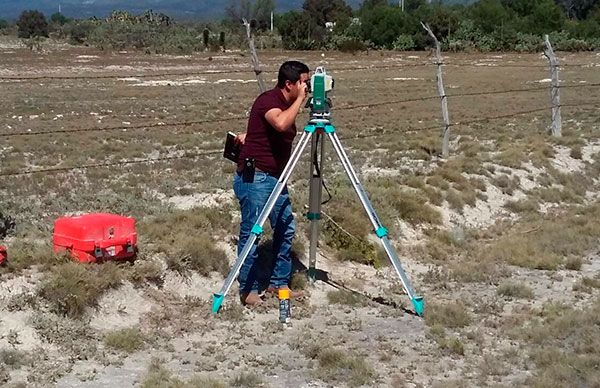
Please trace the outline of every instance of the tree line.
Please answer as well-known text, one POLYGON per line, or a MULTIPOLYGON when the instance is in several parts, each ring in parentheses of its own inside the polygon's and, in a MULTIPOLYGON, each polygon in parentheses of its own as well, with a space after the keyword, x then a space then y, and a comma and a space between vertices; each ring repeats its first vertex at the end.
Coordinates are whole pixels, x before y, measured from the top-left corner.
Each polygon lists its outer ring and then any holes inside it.
POLYGON ((75 44, 84 44, 109 49, 135 48, 155 52, 191 52, 205 50, 217 50, 244 46, 244 33, 240 22, 243 17, 250 21, 259 42, 259 47, 301 50, 323 49, 349 51, 373 49, 424 50, 432 43, 419 22, 428 23, 446 51, 539 51, 543 34, 549 34, 556 49, 569 51, 600 50, 600 0, 481 0, 466 4, 443 1, 409 0, 389 2, 385 0, 364 0, 358 9, 353 9, 343 0, 305 0, 301 9, 271 16, 275 9, 274 0, 230 0, 225 9, 225 19, 211 23, 175 22, 166 15, 149 11, 137 16, 124 11, 116 11, 106 19, 73 20, 57 12, 48 19, 39 11, 29 10, 22 13, 14 26, 0 19, 0 31, 7 32, 15 29, 20 38, 55 36, 75 44))

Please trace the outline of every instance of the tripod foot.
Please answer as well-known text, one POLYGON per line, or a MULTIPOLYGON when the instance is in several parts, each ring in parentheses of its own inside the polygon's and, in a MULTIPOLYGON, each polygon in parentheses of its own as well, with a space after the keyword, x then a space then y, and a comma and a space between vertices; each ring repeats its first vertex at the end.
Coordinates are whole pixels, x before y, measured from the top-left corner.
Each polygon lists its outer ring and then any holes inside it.
POLYGON ((216 314, 219 310, 221 306, 224 299, 224 295, 214 294, 213 295, 213 301, 212 310, 212 314, 216 314))
POLYGON ((424 308, 424 301, 423 297, 415 297, 412 301, 414 308, 415 312, 421 317, 423 316, 424 308))

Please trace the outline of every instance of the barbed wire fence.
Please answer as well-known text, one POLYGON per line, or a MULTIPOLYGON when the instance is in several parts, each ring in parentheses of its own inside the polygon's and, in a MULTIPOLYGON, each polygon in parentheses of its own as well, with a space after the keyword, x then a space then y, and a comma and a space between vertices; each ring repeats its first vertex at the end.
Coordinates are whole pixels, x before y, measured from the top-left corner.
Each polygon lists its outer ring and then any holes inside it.
MULTIPOLYGON (((232 115, 227 117, 211 118, 189 121, 159 122, 99 127, 63 128, 53 130, 0 132, 0 138, 9 141, 13 138, 22 137, 50 136, 58 134, 72 134, 96 132, 149 130, 154 131, 167 130, 174 127, 187 127, 194 128, 209 124, 229 122, 233 121, 242 122, 248 118, 244 115, 232 115)), ((50 81, 83 80, 120 80, 130 78, 147 78, 184 77, 204 75, 233 74, 248 74, 248 69, 209 69, 197 71, 152 73, 91 75, 87 74, 27 76, 20 75, 0 76, 0 82, 27 82, 43 80, 50 81)), ((197 152, 185 152, 180 155, 173 155, 161 157, 125 159, 113 162, 102 162, 69 166, 49 166, 16 171, 0 171, 0 177, 15 177, 34 174, 53 173, 137 164, 150 164, 181 159, 195 159, 219 155, 223 151, 214 149, 197 152)), ((466 120, 451 122, 449 117, 443 113, 444 121, 442 132, 442 150, 447 146, 451 127, 463 126, 475 123, 516 117, 551 110, 553 119, 557 117, 554 112, 562 107, 596 107, 596 102, 576 104, 562 104, 554 98, 560 89, 571 88, 591 88, 600 87, 600 83, 590 83, 566 85, 553 81, 550 87, 552 96, 551 105, 499 115, 478 117, 466 120)), ((548 86, 531 87, 458 93, 442 93, 443 87, 437 95, 381 101, 363 104, 349 104, 336 107, 336 110, 343 111, 372 108, 390 105, 400 105, 413 102, 442 100, 447 102, 450 98, 538 92, 548 90, 548 86)), ((420 62, 370 66, 334 66, 328 71, 333 72, 370 70, 397 69, 431 66, 431 62, 420 62)), ((440 54, 435 63, 438 73, 442 66, 473 67, 482 67, 479 63, 452 61, 444 62, 440 54)), ((253 71, 257 78, 266 73, 276 73, 274 69, 261 70, 258 56, 252 55, 253 71)), ((438 123, 417 127, 406 127, 401 130, 406 133, 435 130, 440 127, 438 123)), ((550 70, 566 67, 579 68, 589 68, 590 64, 560 64, 551 61, 550 70)), ((360 134, 352 136, 341 136, 340 139, 350 141, 372 137, 382 136, 380 132, 372 134, 360 134)), ((533 64, 508 64, 498 66, 547 69, 549 66, 533 64)), ((442 152, 442 157, 449 157, 449 147, 447 153, 442 152)), ((137 99, 126 98, 133 101, 137 99)))

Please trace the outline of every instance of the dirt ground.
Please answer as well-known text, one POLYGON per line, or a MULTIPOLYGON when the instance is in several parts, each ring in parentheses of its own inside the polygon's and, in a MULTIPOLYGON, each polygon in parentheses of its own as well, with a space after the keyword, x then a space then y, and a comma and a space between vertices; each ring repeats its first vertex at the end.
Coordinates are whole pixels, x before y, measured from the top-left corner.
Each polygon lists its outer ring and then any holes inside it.
MULTIPOLYGON (((268 85, 275 83, 277 66, 286 59, 304 60, 311 68, 323 64, 334 77, 333 118, 343 143, 386 225, 414 286, 426 299, 425 319, 415 315, 391 265, 341 260, 334 245, 322 240, 317 263, 321 280, 305 286, 305 297, 292 303, 293 321, 288 328, 278 323, 277 300, 267 297, 263 306, 252 310, 239 305, 235 285, 219 315, 210 315, 211 297, 223 283, 222 273, 176 272, 158 242, 140 234, 140 261, 157 264, 159 281, 122 279, 76 318, 57 313, 40 289, 57 264, 35 264, 0 269, 0 385, 76 387, 280 386, 299 387, 360 386, 403 387, 540 386, 598 386, 599 351, 591 349, 599 329, 600 259, 598 255, 598 174, 600 165, 599 110, 600 53, 560 53, 564 135, 559 141, 545 134, 550 120, 549 71, 543 54, 487 53, 452 53, 445 56, 444 78, 452 122, 451 155, 447 161, 440 159, 441 111, 436 87, 434 58, 427 52, 375 52, 351 54, 328 52, 260 52, 268 85), (419 221, 427 209, 395 203, 400 196, 422 190, 431 194, 424 202, 439 215, 439 221, 419 221), (109 334, 133 328, 141 340, 133 349, 110 345, 109 334), (529 200, 536 200, 533 211, 520 210, 529 200), (550 236, 570 238, 563 247, 550 236), (529 263, 538 256, 556 262, 529 263), (431 183, 439 175, 446 185, 431 183), (542 107, 548 110, 513 115, 542 107), (504 92, 529 87, 532 91, 504 92)), ((211 237, 231 265, 235 258, 238 210, 231 188, 232 165, 219 155, 226 131, 243 132, 246 113, 259 90, 246 53, 201 53, 189 56, 150 55, 48 44, 38 53, 8 41, 0 44, 0 175, 0 212, 16 217, 17 230, 3 242, 16 253, 27 242, 43 246, 51 241, 53 220, 62 215, 102 210, 135 216, 141 225, 166 215, 217 211, 220 217, 211 237), (149 163, 117 165, 122 160, 182 157, 149 163), (43 168, 64 168, 68 171, 10 175, 43 168), (108 167, 69 169, 97 163, 111 163, 108 167), (48 131, 52 134, 22 135, 48 131), (210 156, 192 157, 206 151, 210 156)), ((369 227, 349 189, 340 166, 329 148, 323 171, 335 189, 332 204, 324 207, 349 235, 369 227)), ((309 163, 304 157, 290 183, 297 220, 303 217, 309 163)), ((306 222, 301 222, 299 257, 305 266, 308 253, 306 222)), ((193 239, 200 228, 191 223, 187 235, 193 239)), ((300 128, 309 116, 305 109, 297 121, 300 128)), ((18 252, 27 259, 35 254, 18 252)))

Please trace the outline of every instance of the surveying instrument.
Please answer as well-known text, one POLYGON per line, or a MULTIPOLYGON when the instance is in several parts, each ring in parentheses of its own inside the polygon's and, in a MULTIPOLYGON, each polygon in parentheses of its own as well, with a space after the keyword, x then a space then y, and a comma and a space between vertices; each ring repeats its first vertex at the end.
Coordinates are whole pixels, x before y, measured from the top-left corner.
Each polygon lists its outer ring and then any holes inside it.
POLYGON ((405 291, 411 300, 416 314, 422 317, 424 309, 424 298, 416 295, 409 279, 406 274, 388 237, 388 231, 381 223, 342 146, 335 129, 330 120, 330 112, 331 102, 327 95, 333 88, 334 81, 332 77, 327 75, 323 67, 318 67, 311 78, 309 91, 313 93, 306 105, 311 109, 310 118, 298 143, 291 154, 290 158, 252 229, 247 241, 229 273, 220 291, 213 295, 212 313, 216 314, 219 310, 225 297, 239 273, 244 262, 263 233, 263 226, 274 207, 277 199, 282 192, 308 143, 311 142, 311 154, 314 158, 311 168, 309 191, 309 211, 306 216, 310 221, 310 239, 308 276, 312 283, 316 280, 316 255, 321 214, 323 180, 320 166, 323 159, 324 147, 323 136, 327 135, 331 141, 338 157, 346 172, 373 227, 374 232, 379 239, 387 255, 399 277, 405 291))

